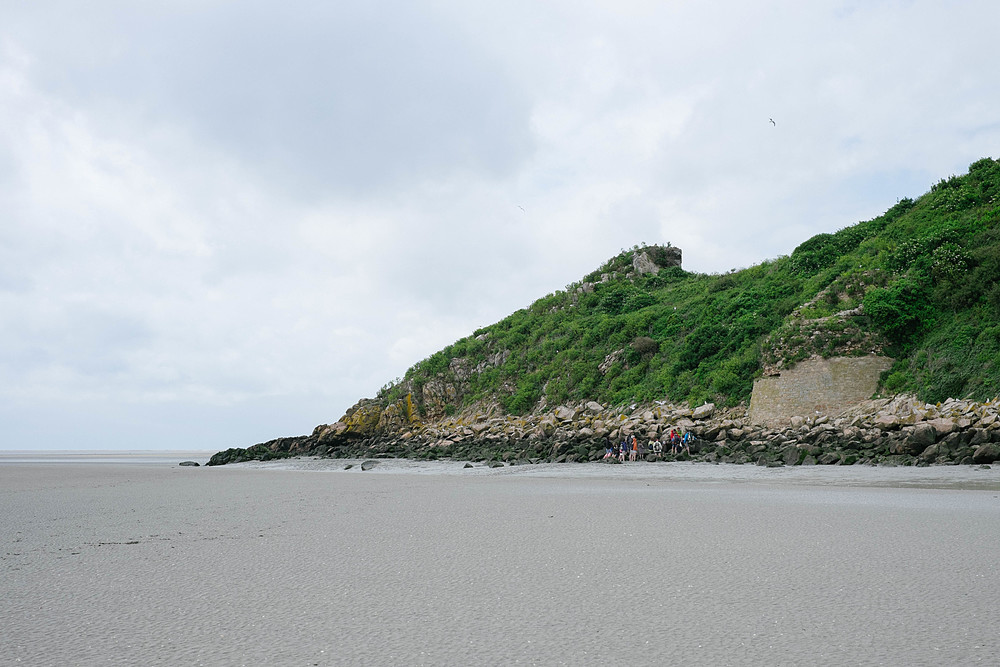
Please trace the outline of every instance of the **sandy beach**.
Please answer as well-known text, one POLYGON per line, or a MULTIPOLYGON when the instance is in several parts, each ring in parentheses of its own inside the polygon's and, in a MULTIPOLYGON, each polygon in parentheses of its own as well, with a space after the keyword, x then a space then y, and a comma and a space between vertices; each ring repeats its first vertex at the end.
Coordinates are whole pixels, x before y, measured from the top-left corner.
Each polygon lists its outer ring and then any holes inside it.
POLYGON ((0 665, 289 665, 474 664, 895 665, 996 664, 1000 657, 1000 470, 941 472, 942 482, 905 483, 928 469, 832 477, 822 470, 796 472, 733 466, 733 474, 649 466, 476 469, 386 466, 366 472, 304 462, 300 464, 186 468, 164 464, 5 463, 0 466, 0 665))

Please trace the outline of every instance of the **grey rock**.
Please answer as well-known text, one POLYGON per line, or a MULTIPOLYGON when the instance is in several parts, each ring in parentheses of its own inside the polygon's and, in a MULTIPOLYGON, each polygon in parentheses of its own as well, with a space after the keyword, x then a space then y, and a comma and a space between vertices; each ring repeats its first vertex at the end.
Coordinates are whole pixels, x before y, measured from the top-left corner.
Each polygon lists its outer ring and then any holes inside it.
POLYGON ((936 459, 939 453, 940 446, 936 444, 928 446, 924 451, 920 453, 918 459, 925 461, 930 461, 936 459))
POLYGON ((184 461, 179 463, 179 466, 194 467, 198 467, 201 465, 197 462, 193 461, 184 461))
POLYGON ((976 448, 972 456, 973 463, 978 464, 988 464, 996 462, 1000 457, 1000 443, 993 443, 992 442, 982 444, 976 448))
POLYGON ((882 430, 894 430, 900 426, 900 420, 895 414, 879 414, 874 421, 874 426, 882 430))
POLYGON ((969 430, 971 431, 971 436, 968 445, 975 446, 981 445, 989 441, 989 431, 978 428, 974 428, 969 430))
POLYGON ((918 423, 913 427, 913 431, 907 436, 907 443, 911 453, 915 454, 923 451, 928 446, 935 443, 937 438, 937 433, 935 427, 928 423, 918 423))
POLYGON ((571 421, 576 417, 576 410, 573 409, 566 406, 559 406, 554 410, 555 417, 559 420, 564 422, 571 421))
POLYGON ((638 274, 640 275, 648 273, 657 274, 660 268, 649 256, 646 252, 635 254, 633 261, 633 267, 638 274))
POLYGON ((782 459, 786 465, 794 466, 799 464, 802 457, 803 451, 794 445, 786 446, 782 451, 782 459))
POLYGON ((933 427, 938 437, 946 436, 953 432, 956 428, 955 421, 949 418, 938 418, 926 422, 933 427))
POLYGON ((702 420, 711 418, 714 415, 715 407, 714 403, 708 403, 693 409, 692 418, 696 420, 702 420))

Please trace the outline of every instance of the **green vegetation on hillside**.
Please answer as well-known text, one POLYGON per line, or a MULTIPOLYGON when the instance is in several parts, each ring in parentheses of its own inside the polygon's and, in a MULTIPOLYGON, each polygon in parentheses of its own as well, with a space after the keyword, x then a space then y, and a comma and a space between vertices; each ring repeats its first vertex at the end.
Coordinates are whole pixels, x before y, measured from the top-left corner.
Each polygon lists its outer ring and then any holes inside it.
POLYGON ((779 369, 816 353, 825 356, 882 352, 898 360, 882 380, 885 392, 911 392, 932 403, 951 397, 984 400, 1000 395, 1000 162, 986 158, 971 164, 968 174, 944 179, 917 200, 903 199, 879 217, 806 240, 789 255, 720 276, 692 273, 673 267, 639 275, 632 264, 640 253, 663 265, 662 248, 637 246, 615 257, 582 280, 460 340, 412 367, 403 379, 385 387, 378 398, 392 401, 412 391, 419 411, 426 411, 421 391, 429 382, 461 380, 461 388, 444 408, 450 413, 478 400, 499 400, 509 413, 521 414, 536 408, 542 398, 550 407, 571 400, 591 399, 611 404, 658 400, 696 404, 707 400, 732 405, 749 399, 753 382, 766 368, 779 369))

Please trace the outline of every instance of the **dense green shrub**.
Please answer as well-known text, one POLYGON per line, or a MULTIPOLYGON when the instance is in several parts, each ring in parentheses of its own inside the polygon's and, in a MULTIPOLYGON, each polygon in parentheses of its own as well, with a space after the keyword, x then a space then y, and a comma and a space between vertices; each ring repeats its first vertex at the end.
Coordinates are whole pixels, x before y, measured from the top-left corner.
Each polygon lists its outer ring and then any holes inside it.
POLYGON ((504 397, 504 407, 507 412, 515 415, 524 414, 531 411, 541 397, 541 384, 539 380, 536 376, 529 376, 519 383, 516 392, 510 396, 504 397))
POLYGON ((634 339, 632 343, 633 349, 641 356, 650 356, 657 353, 659 350, 659 343, 650 337, 645 336, 641 336, 634 339))
POLYGON ((869 290, 863 299, 864 313, 871 318, 873 325, 885 333, 892 341, 903 342, 933 321, 934 311, 929 304, 929 292, 926 287, 913 280, 901 279, 888 287, 869 290))

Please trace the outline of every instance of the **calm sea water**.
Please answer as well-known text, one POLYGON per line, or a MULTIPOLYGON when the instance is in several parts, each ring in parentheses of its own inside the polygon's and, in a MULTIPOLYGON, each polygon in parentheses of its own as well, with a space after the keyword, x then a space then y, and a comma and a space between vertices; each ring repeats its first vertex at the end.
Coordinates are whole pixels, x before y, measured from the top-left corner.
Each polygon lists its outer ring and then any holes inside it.
POLYGON ((43 450, 39 451, 25 450, 0 450, 0 465, 20 463, 81 463, 163 465, 177 465, 182 461, 195 461, 204 466, 215 451, 167 450, 43 450))

